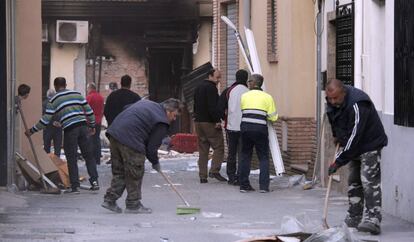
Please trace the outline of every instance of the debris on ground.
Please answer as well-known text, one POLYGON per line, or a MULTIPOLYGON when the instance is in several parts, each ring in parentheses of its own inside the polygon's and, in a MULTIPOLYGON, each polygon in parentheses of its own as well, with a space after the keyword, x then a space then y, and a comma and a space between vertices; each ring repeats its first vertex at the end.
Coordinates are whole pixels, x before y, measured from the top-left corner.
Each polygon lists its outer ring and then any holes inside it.
POLYGON ((201 213, 203 217, 208 218, 221 218, 223 217, 222 213, 210 212, 203 212, 201 213))

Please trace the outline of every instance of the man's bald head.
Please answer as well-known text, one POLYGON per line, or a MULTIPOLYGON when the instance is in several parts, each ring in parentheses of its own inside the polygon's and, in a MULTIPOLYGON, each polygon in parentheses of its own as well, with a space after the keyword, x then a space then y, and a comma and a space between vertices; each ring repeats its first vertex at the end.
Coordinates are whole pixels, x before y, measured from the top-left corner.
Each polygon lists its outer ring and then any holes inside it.
POLYGON ((328 102, 332 105, 336 107, 340 107, 344 101, 346 93, 346 89, 345 86, 342 81, 341 81, 337 79, 332 79, 330 80, 329 80, 325 88, 325 90, 328 102))

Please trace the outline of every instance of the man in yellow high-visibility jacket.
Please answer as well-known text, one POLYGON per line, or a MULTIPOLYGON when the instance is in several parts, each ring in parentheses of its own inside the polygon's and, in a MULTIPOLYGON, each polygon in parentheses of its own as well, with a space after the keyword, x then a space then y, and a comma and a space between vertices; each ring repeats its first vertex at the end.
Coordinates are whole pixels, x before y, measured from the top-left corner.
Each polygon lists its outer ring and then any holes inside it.
POLYGON ((248 82, 248 86, 250 90, 241 96, 241 106, 242 114, 241 127, 242 149, 242 156, 240 166, 240 192, 246 192, 255 190, 250 184, 249 177, 253 147, 256 147, 256 152, 260 162, 260 177, 259 175, 260 192, 265 193, 269 192, 269 184, 270 180, 269 175, 269 147, 267 121, 275 122, 278 117, 274 100, 273 100, 272 96, 262 90, 261 87, 263 83, 263 76, 257 74, 253 74, 248 82))

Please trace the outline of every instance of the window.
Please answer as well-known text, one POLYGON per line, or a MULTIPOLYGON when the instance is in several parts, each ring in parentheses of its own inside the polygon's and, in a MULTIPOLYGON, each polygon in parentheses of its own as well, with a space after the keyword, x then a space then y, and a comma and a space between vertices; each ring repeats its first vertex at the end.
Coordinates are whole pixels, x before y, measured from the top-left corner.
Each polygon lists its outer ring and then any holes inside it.
POLYGON ((268 0, 267 3, 267 54, 267 58, 269 62, 277 62, 277 34, 276 9, 277 11, 276 4, 276 0, 268 0))
POLYGON ((410 0, 395 0, 394 17, 394 23, 395 27, 394 36, 394 111, 394 124, 409 127, 414 127, 414 48, 414 17, 412 13, 414 12, 414 1, 410 0))

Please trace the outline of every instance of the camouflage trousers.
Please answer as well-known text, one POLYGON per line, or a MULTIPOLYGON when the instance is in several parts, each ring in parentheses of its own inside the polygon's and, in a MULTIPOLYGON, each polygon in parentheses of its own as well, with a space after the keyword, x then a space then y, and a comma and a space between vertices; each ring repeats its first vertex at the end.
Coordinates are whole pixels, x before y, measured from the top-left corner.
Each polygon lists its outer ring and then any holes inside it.
POLYGON ((381 201, 382 197, 381 186, 381 171, 380 167, 381 151, 372 151, 363 154, 357 159, 351 161, 349 165, 350 172, 348 182, 349 187, 348 190, 349 205, 348 216, 352 218, 360 218, 364 217, 364 221, 370 222, 379 225, 381 221, 381 201), (365 210, 363 209, 365 204, 365 210))
POLYGON ((134 150, 118 142, 118 141, 110 137, 110 146, 112 166, 112 173, 113 177, 111 181, 111 186, 107 190, 103 200, 110 202, 114 202, 121 197, 126 188, 127 194, 125 203, 127 208, 136 208, 140 205, 142 180, 144 175, 145 165, 144 167, 145 155, 141 154, 134 150))

